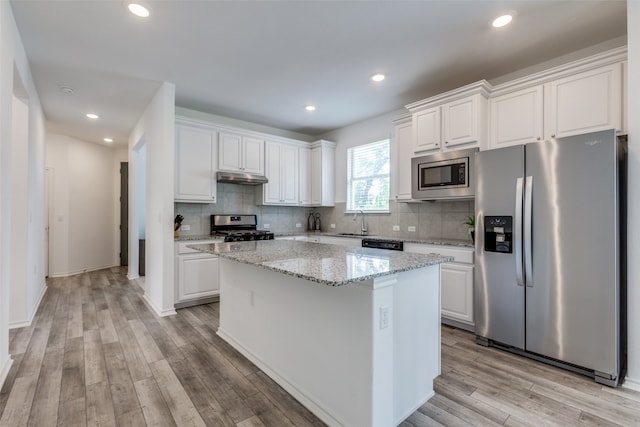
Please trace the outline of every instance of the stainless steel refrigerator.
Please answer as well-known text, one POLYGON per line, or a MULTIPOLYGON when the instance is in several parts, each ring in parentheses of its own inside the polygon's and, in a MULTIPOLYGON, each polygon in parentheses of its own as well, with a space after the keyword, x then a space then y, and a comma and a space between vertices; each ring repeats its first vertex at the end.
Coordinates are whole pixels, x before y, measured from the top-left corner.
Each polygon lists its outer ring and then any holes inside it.
POLYGON ((626 144, 611 130, 480 152, 476 156, 476 255, 474 300, 476 341, 481 344, 495 346, 592 376, 599 383, 617 386, 624 368, 626 339, 626 311, 620 301, 625 299, 626 232, 624 175, 626 144))

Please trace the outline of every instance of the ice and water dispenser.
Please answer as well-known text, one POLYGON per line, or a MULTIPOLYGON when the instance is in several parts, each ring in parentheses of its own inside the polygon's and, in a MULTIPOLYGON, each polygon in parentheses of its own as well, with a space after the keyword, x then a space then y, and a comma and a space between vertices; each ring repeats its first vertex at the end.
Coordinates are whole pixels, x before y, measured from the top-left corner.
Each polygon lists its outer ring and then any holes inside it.
POLYGON ((512 227, 513 219, 511 216, 486 216, 484 219, 484 248, 485 252, 512 253, 513 245, 513 231, 512 227))

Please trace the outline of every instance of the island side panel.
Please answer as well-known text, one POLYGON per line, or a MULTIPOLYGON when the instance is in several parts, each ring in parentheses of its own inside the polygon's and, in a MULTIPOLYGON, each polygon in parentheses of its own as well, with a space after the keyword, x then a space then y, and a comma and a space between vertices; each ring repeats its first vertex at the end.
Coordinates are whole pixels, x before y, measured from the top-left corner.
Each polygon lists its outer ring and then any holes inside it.
MULTIPOLYGON (((393 328, 379 329, 372 324, 378 314, 373 307, 373 285, 371 281, 337 287, 333 287, 221 258, 220 263, 220 286, 221 298, 219 335, 251 360, 317 416, 330 425, 359 426, 388 425, 393 418, 393 387, 389 385, 375 389, 376 400, 386 405, 375 409, 377 415, 374 420, 373 398, 375 385, 372 380, 383 371, 392 372, 392 357, 378 358, 376 364, 378 374, 374 376, 374 339, 392 342, 393 328)), ((375 302, 392 307, 393 300, 375 302)))
POLYGON ((433 382, 440 372, 440 264, 409 271, 398 274, 397 282, 394 286, 393 302, 394 360, 393 366, 394 376, 394 424, 399 424, 434 395, 433 382))

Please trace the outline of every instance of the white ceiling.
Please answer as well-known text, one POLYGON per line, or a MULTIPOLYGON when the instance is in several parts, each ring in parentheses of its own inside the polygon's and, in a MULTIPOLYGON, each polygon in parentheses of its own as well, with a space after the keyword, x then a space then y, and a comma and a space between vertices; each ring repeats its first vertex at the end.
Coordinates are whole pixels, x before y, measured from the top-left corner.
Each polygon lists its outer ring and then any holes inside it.
POLYGON ((527 1, 392 1, 192 1, 178 0, 146 1, 152 15, 146 20, 129 15, 123 1, 11 0, 13 11, 31 66, 33 76, 47 120, 48 131, 62 133, 93 142, 101 142, 104 136, 113 136, 117 143, 126 144, 127 136, 163 80, 176 85, 176 105, 313 136, 371 117, 395 110, 407 104, 480 79, 492 79, 609 40, 626 37, 626 2, 617 0, 527 1), (501 29, 490 28, 490 21, 501 12, 516 11, 512 25, 501 29), (388 74, 386 81, 376 84, 368 79, 375 71, 388 74), (90 121, 83 116, 91 109, 102 117, 97 121, 90 121), (309 103, 317 104, 317 111, 309 113, 302 108, 309 103), (60 86, 73 87, 74 94, 61 93, 60 86))

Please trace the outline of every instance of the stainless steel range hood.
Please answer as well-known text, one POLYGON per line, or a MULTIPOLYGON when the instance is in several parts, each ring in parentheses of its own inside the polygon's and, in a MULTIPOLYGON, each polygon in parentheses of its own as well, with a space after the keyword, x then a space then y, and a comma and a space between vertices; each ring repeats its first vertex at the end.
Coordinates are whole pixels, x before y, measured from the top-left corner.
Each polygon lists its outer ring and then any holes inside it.
POLYGON ((256 185, 263 184, 269 182, 266 176, 248 173, 231 172, 223 171, 217 171, 217 182, 250 185, 256 185))

